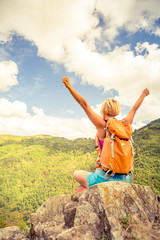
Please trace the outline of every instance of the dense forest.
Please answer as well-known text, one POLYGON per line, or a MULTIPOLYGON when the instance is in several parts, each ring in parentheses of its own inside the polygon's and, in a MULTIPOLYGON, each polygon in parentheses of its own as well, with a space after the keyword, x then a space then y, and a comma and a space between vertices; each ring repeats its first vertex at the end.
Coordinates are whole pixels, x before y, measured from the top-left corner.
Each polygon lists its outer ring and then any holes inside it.
MULTIPOLYGON (((87 139, 83 138, 74 140, 69 140, 62 138, 42 135, 31 137, 27 137, 8 135, 0 135, 0 228, 8 226, 17 225, 22 231, 27 232, 30 226, 29 223, 29 215, 33 212, 48 198, 53 195, 66 194, 75 193, 78 185, 74 180, 72 176, 74 171, 78 169, 82 169, 90 171, 94 171, 95 159, 97 158, 94 146, 94 139, 87 139)), ((149 185, 156 194, 160 194, 160 119, 152 122, 140 129, 135 131, 133 134, 134 145, 136 154, 135 156, 134 179, 133 183, 137 183, 145 185, 149 185)))

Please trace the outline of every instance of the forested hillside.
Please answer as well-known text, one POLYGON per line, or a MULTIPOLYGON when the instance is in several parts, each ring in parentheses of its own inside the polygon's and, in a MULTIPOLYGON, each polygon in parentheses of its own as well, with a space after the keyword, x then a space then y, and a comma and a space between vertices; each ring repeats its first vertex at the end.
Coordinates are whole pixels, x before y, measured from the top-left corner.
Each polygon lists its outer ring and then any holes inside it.
MULTIPOLYGON (((74 193, 78 184, 74 181, 72 176, 74 171, 78 169, 82 169, 90 171, 94 171, 94 167, 96 156, 94 145, 94 139, 86 139, 66 140, 68 139, 41 135, 32 137, 24 137, 8 135, 0 135, 0 227, 15 225, 19 226, 24 231, 28 231, 29 225, 29 215, 33 212, 49 197, 53 195, 74 193)), ((134 144, 136 152, 135 159, 134 183, 139 183, 145 185, 150 185, 155 193, 160 193, 160 118, 139 130, 133 134, 134 144)))
POLYGON ((135 157, 134 161, 135 165, 134 172, 134 183, 137 183, 145 185, 149 185, 155 193, 160 194, 160 119, 157 119, 146 126, 140 129, 133 134, 134 143, 135 151, 135 157))

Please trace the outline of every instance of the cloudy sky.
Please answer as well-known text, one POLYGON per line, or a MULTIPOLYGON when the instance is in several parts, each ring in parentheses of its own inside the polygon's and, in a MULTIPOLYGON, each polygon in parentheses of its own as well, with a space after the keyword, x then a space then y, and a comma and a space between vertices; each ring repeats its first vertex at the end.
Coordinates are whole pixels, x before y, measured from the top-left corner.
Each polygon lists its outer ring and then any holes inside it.
POLYGON ((122 111, 120 117, 125 115, 146 86, 150 91, 150 95, 145 99, 134 120, 133 129, 138 128, 151 121, 160 117, 160 6, 160 0, 0 0, 0 125, 0 134, 34 135, 45 134, 73 139, 80 137, 89 137, 94 138, 95 128, 86 117, 83 111, 73 99, 61 82, 62 76, 69 76, 71 83, 79 93, 83 95, 95 111, 99 113, 101 104, 108 96, 120 100, 122 111))

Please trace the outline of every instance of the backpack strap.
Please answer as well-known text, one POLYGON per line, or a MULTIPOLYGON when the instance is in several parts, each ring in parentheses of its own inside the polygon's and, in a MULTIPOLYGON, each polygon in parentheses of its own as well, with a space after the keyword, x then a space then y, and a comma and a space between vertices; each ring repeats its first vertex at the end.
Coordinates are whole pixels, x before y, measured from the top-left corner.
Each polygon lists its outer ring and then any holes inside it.
POLYGON ((131 173, 131 178, 130 183, 132 183, 134 179, 134 175, 132 170, 131 173))
POLYGON ((111 141, 110 139, 111 143, 111 150, 112 158, 114 158, 114 141, 115 137, 114 139, 115 134, 111 134, 111 139, 110 137, 111 141))
POLYGON ((133 158, 135 154, 133 145, 133 141, 132 136, 131 139, 130 137, 128 141, 130 142, 132 148, 133 158))
POLYGON ((100 145, 98 136, 96 133, 95 140, 95 146, 98 156, 100 157, 102 151, 100 145))
MULTIPOLYGON (((100 158, 102 151, 102 150, 100 146, 98 134, 96 134, 95 139, 95 146, 97 153, 100 158)), ((104 130, 107 130, 107 125, 106 123, 106 128, 105 126, 104 130)), ((109 120, 104 120, 107 124, 107 121, 109 120)), ((107 132, 106 133, 107 135, 107 132)))
MULTIPOLYGON (((112 171, 110 175, 109 173, 109 177, 106 179, 108 180, 112 177, 116 176, 115 175, 115 172, 112 171)), ((105 174, 104 179, 105 180, 107 176, 110 171, 109 169, 105 174)))

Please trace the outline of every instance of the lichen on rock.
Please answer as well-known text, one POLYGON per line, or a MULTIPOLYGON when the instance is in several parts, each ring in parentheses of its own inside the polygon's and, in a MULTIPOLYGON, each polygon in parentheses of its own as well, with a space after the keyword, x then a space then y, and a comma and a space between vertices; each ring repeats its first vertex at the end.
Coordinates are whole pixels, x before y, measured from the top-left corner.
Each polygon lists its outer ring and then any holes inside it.
POLYGON ((118 240, 130 238, 131 239, 136 239, 137 235, 141 239, 159 239, 159 232, 151 227, 154 225, 158 210, 158 203, 157 196, 153 193, 149 187, 145 187, 140 185, 130 184, 123 182, 109 182, 98 184, 87 189, 80 193, 74 195, 58 196, 48 199, 45 203, 45 209, 43 205, 33 214, 31 216, 32 232, 31 239, 36 240, 37 235, 41 239, 55 239, 60 240, 77 239, 86 239, 95 240, 99 239, 118 240), (147 228, 150 234, 145 235, 145 231, 140 230, 139 225, 143 230, 147 228), (53 225, 51 231, 46 231, 46 229, 49 225, 53 225), (55 209, 51 209, 53 205, 55 209), (38 225, 40 221, 40 225, 38 225))
POLYGON ((35 240, 96 240, 100 239, 111 240, 123 240, 127 239, 136 240, 160 240, 160 222, 159 199, 152 191, 149 187, 121 182, 107 182, 105 183, 97 184, 83 191, 83 192, 72 195, 66 195, 54 196, 50 198, 34 213, 30 216, 31 226, 30 233, 27 238, 16 229, 17 234, 10 231, 11 239, 8 230, 0 230, 0 240, 24 240, 28 239, 35 240))

